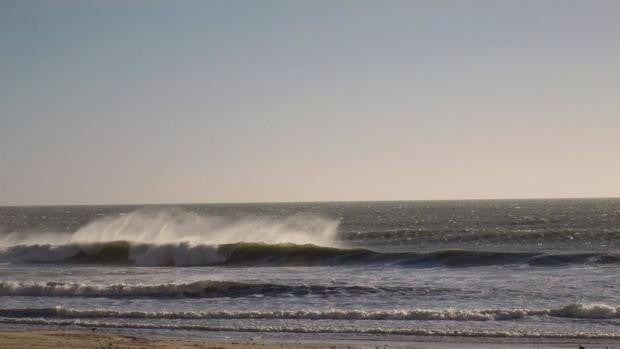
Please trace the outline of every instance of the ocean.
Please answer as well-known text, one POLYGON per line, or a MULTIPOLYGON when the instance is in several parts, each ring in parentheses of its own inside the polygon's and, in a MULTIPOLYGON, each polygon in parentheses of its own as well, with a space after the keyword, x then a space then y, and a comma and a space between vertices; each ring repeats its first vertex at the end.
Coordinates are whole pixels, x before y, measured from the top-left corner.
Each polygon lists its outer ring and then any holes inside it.
POLYGON ((221 338, 253 337, 284 339, 351 339, 471 341, 587 341, 620 344, 620 199, 430 201, 98 206, 0 207, 0 328, 92 328, 160 334, 166 336, 215 336, 221 338))

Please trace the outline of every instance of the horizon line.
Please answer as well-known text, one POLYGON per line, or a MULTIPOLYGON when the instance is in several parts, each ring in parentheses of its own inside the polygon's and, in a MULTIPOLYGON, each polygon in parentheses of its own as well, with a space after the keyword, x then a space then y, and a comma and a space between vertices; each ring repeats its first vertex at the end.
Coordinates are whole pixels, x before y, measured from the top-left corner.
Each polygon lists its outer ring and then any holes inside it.
POLYGON ((81 203, 59 204, 1 204, 0 208, 15 207, 54 207, 99 206, 166 206, 209 205, 225 205, 258 204, 294 204, 325 203, 362 203, 366 202, 371 203, 402 202, 433 202, 456 201, 516 201, 539 200, 592 200, 615 199, 620 199, 620 196, 598 196, 594 197, 518 197, 496 198, 467 198, 445 199, 392 199, 370 200, 328 200, 316 201, 312 200, 306 201, 233 201, 207 202, 167 202, 145 203, 81 203))

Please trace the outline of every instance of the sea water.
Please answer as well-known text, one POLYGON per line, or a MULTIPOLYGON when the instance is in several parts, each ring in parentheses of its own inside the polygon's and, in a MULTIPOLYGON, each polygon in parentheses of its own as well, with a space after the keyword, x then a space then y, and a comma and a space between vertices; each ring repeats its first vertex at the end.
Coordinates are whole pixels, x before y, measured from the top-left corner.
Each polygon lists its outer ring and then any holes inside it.
POLYGON ((0 327, 57 327, 144 331, 171 335, 190 332, 198 335, 259 336, 282 338, 397 338, 401 340, 428 338, 498 338, 514 340, 596 340, 612 343, 620 343, 620 199, 553 200, 436 201, 189 205, 0 207, 0 327))

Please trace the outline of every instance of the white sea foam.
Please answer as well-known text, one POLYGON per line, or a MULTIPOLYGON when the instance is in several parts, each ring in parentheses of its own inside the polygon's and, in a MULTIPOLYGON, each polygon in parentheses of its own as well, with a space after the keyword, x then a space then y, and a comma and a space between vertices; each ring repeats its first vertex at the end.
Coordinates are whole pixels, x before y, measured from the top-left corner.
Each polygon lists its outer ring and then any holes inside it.
POLYGON ((96 220, 80 229, 71 236, 70 242, 103 242, 123 240, 146 243, 161 244, 188 242, 204 244, 219 244, 234 243, 242 241, 249 242, 280 243, 285 242, 302 244, 309 243, 326 246, 333 244, 339 221, 311 215, 294 215, 282 218, 252 217, 230 218, 199 215, 182 209, 148 210, 142 209, 120 217, 107 217, 96 220))
POLYGON ((156 323, 129 321, 98 321, 79 319, 68 320, 36 318, 20 318, 0 317, 0 323, 23 325, 64 326, 135 329, 188 330, 222 332, 268 332, 291 333, 333 333, 356 334, 405 335, 430 336, 482 337, 503 338, 583 338, 616 339, 620 338, 620 333, 615 332, 589 331, 554 332, 518 330, 455 330, 412 328, 365 327, 333 326, 273 325, 224 325, 156 323))
POLYGON ((78 296, 87 297, 170 297, 197 296, 203 294, 207 291, 229 290, 234 283, 230 283, 206 280, 192 283, 176 284, 119 284, 107 285, 51 282, 43 283, 0 282, 0 295, 7 296, 27 296, 60 297, 78 296))
POLYGON ((186 311, 182 312, 162 311, 151 312, 139 311, 123 311, 99 309, 93 310, 74 309, 61 307, 41 308, 0 309, 0 316, 9 317, 54 317, 77 318, 126 318, 149 319, 289 319, 312 320, 407 320, 438 321, 442 320, 457 321, 503 321, 514 320, 532 316, 542 316, 593 319, 620 319, 620 307, 602 304, 586 304, 574 303, 559 308, 549 309, 457 309, 453 308, 441 309, 383 310, 343 310, 337 309, 323 310, 265 311, 186 311), (583 310, 578 315, 569 310, 574 308, 590 309, 590 311, 583 310))
POLYGON ((187 242, 197 244, 209 244, 213 245, 239 242, 292 243, 303 244, 308 243, 325 246, 333 246, 339 222, 335 220, 308 214, 298 214, 279 218, 271 217, 245 216, 236 218, 201 215, 179 208, 173 209, 169 208, 163 209, 148 208, 139 210, 120 216, 110 216, 96 219, 72 233, 21 232, 11 233, 3 233, 0 237, 0 247, 20 245, 59 245, 73 243, 83 243, 106 242, 123 240, 142 243, 165 244, 187 242))

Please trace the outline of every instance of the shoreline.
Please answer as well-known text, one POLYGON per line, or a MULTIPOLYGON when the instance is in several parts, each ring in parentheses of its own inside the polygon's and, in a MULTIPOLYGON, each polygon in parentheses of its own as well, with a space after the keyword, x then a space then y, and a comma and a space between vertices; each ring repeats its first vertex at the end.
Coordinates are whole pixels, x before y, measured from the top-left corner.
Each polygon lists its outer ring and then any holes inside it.
POLYGON ((256 341, 250 338, 246 339, 225 340, 217 339, 187 339, 163 338, 156 336, 120 334, 110 332, 70 330, 32 330, 28 329, 10 330, 0 329, 0 349, 16 348, 122 348, 127 349, 152 348, 166 349, 170 348, 219 349, 261 348, 299 349, 304 348, 327 349, 350 349, 359 348, 348 345, 319 343, 295 343, 256 341))
POLYGON ((186 336, 168 337, 143 333, 133 334, 109 331, 99 331, 68 329, 0 329, 0 349, 21 348, 123 348, 127 349, 150 348, 168 349, 173 348, 232 349, 248 348, 273 349, 375 349, 379 348, 446 349, 502 348, 506 349, 547 348, 560 349, 577 348, 582 342, 586 348, 605 348, 607 344, 618 345, 615 343, 591 342, 587 340, 561 343, 543 343, 525 342, 521 343, 491 342, 474 342, 457 340, 448 342, 416 339, 410 340, 401 340, 381 339, 375 340, 353 339, 305 339, 301 338, 297 340, 257 339, 251 336, 238 338, 210 338, 203 336, 192 337, 186 336))

